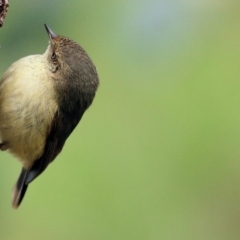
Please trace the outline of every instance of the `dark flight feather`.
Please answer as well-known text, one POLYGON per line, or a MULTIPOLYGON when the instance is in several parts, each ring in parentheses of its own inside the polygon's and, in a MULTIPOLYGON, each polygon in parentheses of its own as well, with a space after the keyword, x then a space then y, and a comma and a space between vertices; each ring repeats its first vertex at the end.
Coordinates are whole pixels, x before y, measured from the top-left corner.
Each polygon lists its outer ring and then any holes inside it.
POLYGON ((63 147, 66 140, 72 132, 77 125, 85 111, 81 111, 81 114, 78 114, 77 119, 75 117, 74 121, 69 121, 69 116, 65 114, 59 110, 55 115, 50 133, 47 138, 44 152, 42 156, 34 162, 33 166, 28 170, 23 168, 14 189, 12 203, 13 207, 16 208, 19 206, 24 196, 27 189, 29 183, 31 182, 42 173, 61 151, 63 147))
POLYGON ((25 184, 26 178, 28 174, 28 171, 26 169, 22 168, 21 172, 16 184, 15 184, 13 192, 12 201, 12 206, 15 208, 17 208, 20 204, 23 198, 28 187, 28 184, 25 184))

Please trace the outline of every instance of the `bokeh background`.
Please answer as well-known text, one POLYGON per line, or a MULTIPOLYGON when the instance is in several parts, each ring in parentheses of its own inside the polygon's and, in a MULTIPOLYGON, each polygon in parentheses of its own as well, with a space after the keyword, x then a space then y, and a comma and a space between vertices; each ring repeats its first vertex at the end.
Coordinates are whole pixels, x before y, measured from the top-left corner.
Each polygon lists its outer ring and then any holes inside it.
POLYGON ((52 239, 111 240, 233 240, 240 239, 240 24, 240 2, 236 0, 127 0, 106 1, 89 0, 80 0, 63 1, 51 0, 31 1, 27 0, 17 1, 12 0, 4 26, 0 30, 0 76, 11 63, 24 56, 44 52, 48 43, 48 37, 42 24, 46 23, 57 33, 73 39, 82 45, 89 54, 97 67, 101 82, 100 87, 93 104, 84 116, 80 124, 68 140, 63 151, 44 173, 31 184, 23 202, 18 210, 13 210, 10 205, 11 191, 20 171, 20 163, 7 153, 0 153, 0 239, 9 240, 21 239, 48 240, 52 239))

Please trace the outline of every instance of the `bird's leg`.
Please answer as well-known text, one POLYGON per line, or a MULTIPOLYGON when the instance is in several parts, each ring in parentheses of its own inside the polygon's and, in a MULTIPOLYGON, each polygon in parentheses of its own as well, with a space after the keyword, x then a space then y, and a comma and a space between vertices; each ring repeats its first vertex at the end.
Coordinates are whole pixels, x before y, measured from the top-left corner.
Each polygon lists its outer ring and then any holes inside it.
POLYGON ((7 150, 8 148, 8 147, 7 143, 3 142, 4 143, 0 143, 0 150, 3 151, 7 150))

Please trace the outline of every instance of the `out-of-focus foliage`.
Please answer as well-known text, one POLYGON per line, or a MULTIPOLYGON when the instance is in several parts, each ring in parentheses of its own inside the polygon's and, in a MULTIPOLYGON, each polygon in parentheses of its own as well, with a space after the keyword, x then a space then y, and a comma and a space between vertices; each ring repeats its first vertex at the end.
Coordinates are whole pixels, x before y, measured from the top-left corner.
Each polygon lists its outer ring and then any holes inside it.
POLYGON ((27 55, 45 52, 48 41, 43 25, 47 23, 57 33, 73 39, 84 47, 96 64, 101 82, 95 101, 69 139, 63 151, 42 175, 31 184, 22 204, 17 211, 12 209, 10 203, 11 189, 20 171, 20 165, 13 157, 6 153, 0 153, 0 187, 1 191, 0 212, 0 239, 8 240, 19 239, 37 239, 128 240, 213 240, 240 239, 240 61, 240 2, 236 0, 201 1, 189 0, 177 1, 157 0, 77 1, 28 1, 10 1, 10 7, 4 26, 0 30, 0 76, 11 63, 27 55))

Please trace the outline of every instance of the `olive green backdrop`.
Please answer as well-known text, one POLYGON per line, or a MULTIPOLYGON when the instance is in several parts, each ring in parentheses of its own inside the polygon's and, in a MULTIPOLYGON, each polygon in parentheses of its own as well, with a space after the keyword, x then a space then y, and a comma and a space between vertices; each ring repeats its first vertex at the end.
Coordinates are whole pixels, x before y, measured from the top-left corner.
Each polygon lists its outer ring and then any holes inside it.
POLYGON ((20 171, 20 163, 7 153, 0 152, 0 239, 7 240, 31 239, 38 240, 66 239, 99 240, 240 240, 240 13, 240 2, 236 0, 201 1, 189 0, 176 1, 152 0, 147 1, 139 0, 93 1, 89 0, 49 1, 11 0, 9 11, 3 27, 0 31, 0 76, 11 63, 24 56, 44 52, 48 43, 48 38, 43 25, 45 22, 57 33, 73 39, 84 47, 96 65, 99 73, 101 84, 93 104, 84 116, 80 124, 68 140, 63 151, 41 176, 31 183, 22 205, 18 210, 13 210, 10 203, 11 191, 20 171))

